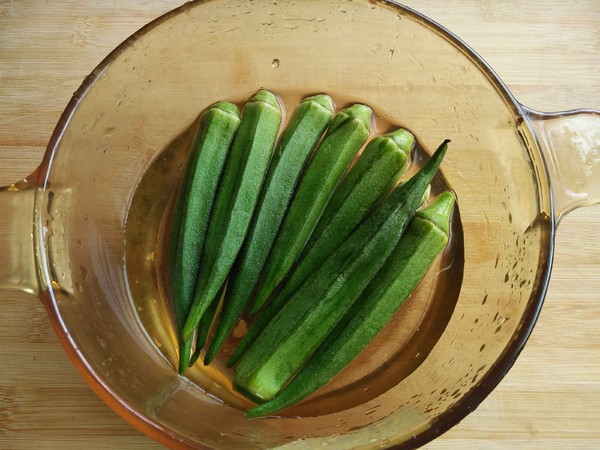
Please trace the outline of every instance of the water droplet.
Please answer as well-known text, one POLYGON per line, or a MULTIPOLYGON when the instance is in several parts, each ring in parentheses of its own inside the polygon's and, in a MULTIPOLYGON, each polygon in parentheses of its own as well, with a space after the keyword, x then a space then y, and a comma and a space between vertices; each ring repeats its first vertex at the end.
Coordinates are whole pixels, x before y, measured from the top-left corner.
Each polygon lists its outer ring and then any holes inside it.
POLYGON ((279 59, 276 58, 272 60, 272 67, 274 68, 278 68, 280 64, 280 63, 279 59))

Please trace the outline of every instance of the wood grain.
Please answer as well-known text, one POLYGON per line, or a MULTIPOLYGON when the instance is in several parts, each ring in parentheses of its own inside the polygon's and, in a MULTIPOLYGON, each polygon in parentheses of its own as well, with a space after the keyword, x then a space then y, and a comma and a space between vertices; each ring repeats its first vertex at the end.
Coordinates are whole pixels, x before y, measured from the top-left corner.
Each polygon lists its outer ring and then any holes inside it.
MULTIPOLYGON (((426 448, 433 449, 565 449, 600 449, 600 243, 596 231, 600 222, 600 207, 592 207, 573 212, 561 222, 557 237, 554 269, 545 305, 531 339, 512 370, 481 406, 461 423, 426 448)), ((148 21, 183 3, 179 0, 82 0, 76 1, 0 0, 0 185, 25 177, 38 165, 59 115, 82 80, 112 48, 148 21)), ((600 1, 524 0, 414 0, 405 2, 455 32, 487 60, 521 102, 535 109, 550 111, 582 107, 600 108, 600 1)), ((0 448, 5 449, 109 449, 162 448, 123 421, 97 398, 71 366, 38 301, 23 292, 0 290, 0 448)))

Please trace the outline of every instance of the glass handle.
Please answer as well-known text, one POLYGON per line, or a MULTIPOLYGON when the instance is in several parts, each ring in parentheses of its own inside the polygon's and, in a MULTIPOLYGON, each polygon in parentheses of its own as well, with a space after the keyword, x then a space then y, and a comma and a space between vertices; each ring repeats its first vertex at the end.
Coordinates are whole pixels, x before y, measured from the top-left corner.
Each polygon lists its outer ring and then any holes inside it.
POLYGON ((39 294, 39 286, 34 246, 34 210, 36 186, 36 172, 25 179, 13 184, 0 187, 0 288, 6 288, 19 289, 34 294, 39 294))
POLYGON ((555 206, 555 219, 558 223, 564 215, 578 207, 600 203, 600 110, 576 110, 553 113, 544 113, 532 110, 526 108, 526 112, 536 134, 547 163, 555 206))

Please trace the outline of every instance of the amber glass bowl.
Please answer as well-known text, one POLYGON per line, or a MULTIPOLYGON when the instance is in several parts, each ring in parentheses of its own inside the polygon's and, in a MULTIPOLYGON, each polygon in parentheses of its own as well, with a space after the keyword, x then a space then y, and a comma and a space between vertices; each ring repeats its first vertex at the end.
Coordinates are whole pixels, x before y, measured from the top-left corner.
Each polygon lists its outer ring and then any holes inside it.
POLYGON ((548 114, 531 111, 518 103, 486 63, 458 38, 419 13, 390 1, 349 1, 241 2, 232 0, 190 2, 144 27, 112 52, 83 83, 60 119, 39 169, 24 181, 0 189, 0 204, 8 219, 1 221, 0 242, 8 251, 0 255, 0 282, 38 294, 71 360, 100 397, 137 428, 172 448, 319 448, 416 447, 436 437, 470 413, 500 381, 523 348, 541 308, 550 275, 555 228, 561 217, 577 206, 595 203, 600 199, 600 112, 585 110, 548 114), (358 101, 374 107, 379 131, 402 125, 414 131, 424 152, 431 152, 445 137, 452 140, 442 171, 445 182, 457 193, 459 207, 455 215, 451 250, 439 259, 409 303, 353 366, 327 387, 279 417, 248 421, 243 413, 251 404, 231 390, 229 373, 218 360, 213 368, 196 367, 184 378, 174 371, 175 341, 164 284, 163 247, 172 197, 182 171, 192 128, 201 109, 222 98, 241 103, 260 87, 278 92, 288 110, 306 94, 331 93, 338 107, 358 101))

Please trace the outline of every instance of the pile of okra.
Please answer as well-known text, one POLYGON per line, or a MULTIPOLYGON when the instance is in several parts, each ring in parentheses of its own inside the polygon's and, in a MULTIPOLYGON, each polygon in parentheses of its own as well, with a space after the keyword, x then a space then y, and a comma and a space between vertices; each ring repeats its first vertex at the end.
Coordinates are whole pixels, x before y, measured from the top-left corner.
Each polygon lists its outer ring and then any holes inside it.
POLYGON ((372 109, 357 103, 336 112, 332 98, 324 94, 307 97, 294 108, 286 123, 282 123, 282 108, 275 93, 260 89, 241 109, 227 101, 215 103, 200 114, 198 128, 184 171, 176 199, 169 246, 169 280, 180 346, 179 372, 183 374, 203 354, 204 364, 210 364, 244 313, 257 316, 227 362, 234 370, 234 387, 259 405, 246 412, 247 417, 265 416, 285 408, 312 394, 348 365, 380 331, 414 289, 448 241, 448 229, 455 198, 449 190, 430 200, 430 184, 446 152, 448 141, 444 141, 416 174, 404 180, 416 137, 403 127, 386 134, 371 137, 372 109))

